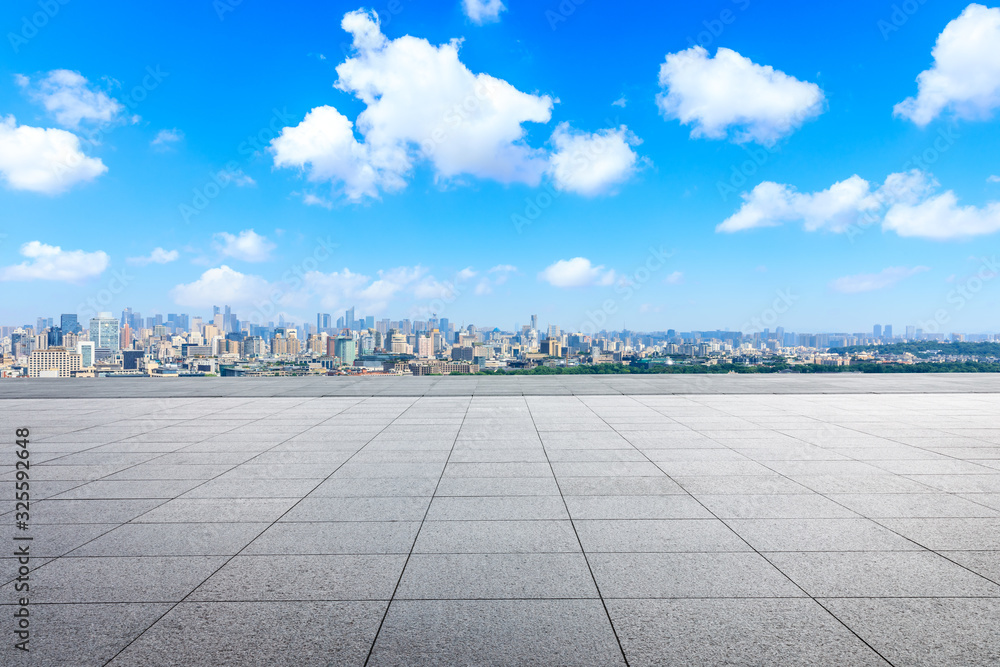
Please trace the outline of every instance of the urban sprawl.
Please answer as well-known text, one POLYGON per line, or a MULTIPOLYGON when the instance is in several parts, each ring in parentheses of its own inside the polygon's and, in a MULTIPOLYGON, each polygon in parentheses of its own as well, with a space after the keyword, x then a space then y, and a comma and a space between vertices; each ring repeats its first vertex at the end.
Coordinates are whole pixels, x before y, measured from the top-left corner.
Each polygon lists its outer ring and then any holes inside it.
POLYGON ((321 375, 437 375, 483 373, 672 373, 769 372, 1000 371, 1000 337, 993 334, 928 333, 911 325, 898 335, 890 325, 876 325, 867 333, 794 333, 779 327, 757 331, 610 331, 570 332, 550 324, 540 331, 537 315, 511 331, 470 325, 457 326, 444 317, 425 320, 377 320, 372 316, 356 316, 352 307, 335 321, 330 314, 319 313, 315 323, 269 322, 265 325, 244 322, 228 307, 213 307, 212 318, 173 314, 145 317, 128 307, 118 316, 104 311, 84 322, 75 313, 37 320, 36 325, 0 326, 0 378, 59 378, 130 376, 173 377, 209 376, 246 377, 321 375))

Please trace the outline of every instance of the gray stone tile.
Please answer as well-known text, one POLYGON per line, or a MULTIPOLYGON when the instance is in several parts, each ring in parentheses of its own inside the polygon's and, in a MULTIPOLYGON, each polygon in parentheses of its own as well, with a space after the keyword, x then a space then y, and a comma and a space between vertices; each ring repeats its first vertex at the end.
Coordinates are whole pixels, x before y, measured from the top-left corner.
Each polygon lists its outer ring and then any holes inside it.
MULTIPOLYGON (((63 557, 50 562, 32 573, 30 600, 35 603, 113 603, 136 602, 177 602, 192 591, 225 562, 225 557, 186 557, 158 556, 154 557, 63 557)), ((9 582, 2 589, 10 600, 17 595, 9 582)))
POLYGON ((409 554, 421 522, 365 522, 293 523, 279 522, 269 528, 248 546, 244 553, 273 555, 382 554, 409 554))
POLYGON ((705 495, 730 495, 803 494, 810 493, 811 490, 787 478, 776 475, 757 475, 753 476, 678 476, 674 478, 683 489, 696 496, 705 495))
POLYGON ((926 552, 838 552, 816 553, 773 553, 765 554, 780 570, 814 597, 1000 597, 1000 587, 934 553, 926 552))
POLYGON ((539 553, 580 552, 579 543, 569 521, 427 521, 421 529, 414 548, 414 553, 539 553))
POLYGON ((169 499, 184 493, 202 483, 201 480, 183 480, 105 481, 92 481, 84 485, 75 487, 51 497, 64 500, 73 499, 143 499, 158 498, 169 499))
POLYGON ((563 500, 557 496, 542 496, 488 497, 435 497, 427 514, 427 521, 456 521, 521 520, 558 520, 569 519, 563 500))
MULTIPOLYGON (((136 638, 170 608, 170 604, 34 604, 31 608, 30 653, 12 656, 14 649, 5 644, 1 654, 8 665, 29 665, 33 667, 63 667, 68 664, 77 667, 101 667, 136 638)), ((5 616, 10 607, 3 607, 5 616)))
POLYGON ((550 598, 597 598, 597 591, 583 555, 579 553, 531 554, 414 554, 410 557, 395 599, 513 599, 550 598))
POLYGON ((996 551, 943 551, 939 553, 944 557, 961 565, 995 583, 1000 584, 1000 554, 996 551))
MULTIPOLYGON (((61 556, 117 528, 119 524, 99 523, 73 524, 31 524, 28 531, 15 530, 13 521, 0 525, 0 536, 6 545, 14 545, 14 537, 31 537, 30 553, 34 557, 56 557, 61 556)), ((11 556, 15 547, 10 546, 11 556)))
POLYGON ((188 498, 301 498, 308 494, 319 485, 322 479, 257 480, 235 479, 225 479, 219 478, 202 483, 185 493, 183 497, 188 498))
POLYGON ((106 500, 88 499, 84 500, 43 500, 33 504, 32 520, 34 524, 116 523, 123 523, 131 520, 166 502, 164 499, 140 499, 106 500))
POLYGON ((553 476, 546 477, 491 477, 487 478, 467 477, 442 477, 435 496, 536 496, 559 495, 559 488, 553 476))
POLYGON ((563 494, 567 496, 573 495, 584 496, 608 496, 682 494, 687 494, 676 482, 665 476, 658 477, 560 477, 558 482, 563 494))
POLYGON ((652 495, 648 496, 566 496, 565 501, 574 520, 587 519, 693 519, 698 518, 709 519, 713 518, 712 514, 696 500, 687 495, 667 495, 661 496, 652 495))
POLYGON ((749 547, 731 530, 722 522, 716 519, 686 519, 682 520, 578 520, 574 522, 584 549, 587 553, 600 552, 703 552, 750 551, 749 547))
POLYGON ((995 622, 1000 612, 1000 599, 860 599, 842 598, 820 600, 832 613, 893 664, 950 667, 958 665, 977 667, 997 664, 1000 659, 1000 630, 995 622))
POLYGON ((338 498, 322 497, 307 497, 298 502, 281 520, 293 522, 388 521, 422 521, 431 499, 427 497, 396 496, 391 497, 338 498))
POLYGON ((126 524, 73 551, 72 556, 203 556, 236 554, 267 527, 267 523, 193 523, 189 524, 166 523, 162 524, 126 524))
POLYGON ((834 665, 883 666, 887 663, 816 603, 806 599, 747 599, 743 600, 608 600, 607 607, 630 665, 634 667, 675 664, 692 665, 770 665, 795 666, 834 665))
POLYGON ((606 600, 612 598, 693 598, 722 597, 735 598, 758 597, 804 597, 804 593, 758 553, 591 553, 588 558, 602 595, 606 600))
POLYGON ((232 522, 255 523, 274 522, 297 501, 293 498, 176 498, 160 505, 133 520, 134 523, 187 523, 216 522, 227 523, 232 522))
POLYGON ((108 667, 189 667, 193 665, 244 665, 258 667, 326 667, 330 665, 362 665, 365 660, 388 602, 270 602, 185 602, 172 609, 166 616, 110 663, 108 667))
POLYGON ((856 513, 819 494, 804 494, 782 495, 776 494, 754 495, 700 495, 696 498, 717 516, 724 519, 737 518, 773 518, 777 519, 808 518, 848 518, 857 517, 856 513))
POLYGON ((407 601, 397 600, 392 603, 368 664, 373 666, 468 665, 488 663, 499 666, 601 665, 607 667, 625 664, 604 608, 599 600, 502 600, 407 601))
POLYGON ((863 516, 874 518, 951 518, 974 517, 998 517, 1000 513, 987 507, 950 494, 830 494, 830 499, 851 509, 863 516))
POLYGON ((283 555, 279 556, 243 555, 234 558, 202 584, 188 599, 192 601, 262 601, 285 600, 390 600, 407 558, 403 555, 283 555))
POLYGON ((920 551, 921 547, 870 520, 860 519, 729 519, 725 522, 758 551, 920 551))
POLYGON ((922 519, 894 518, 892 519, 879 519, 880 523, 929 549, 936 550, 985 550, 1000 551, 1000 518, 976 518, 922 519))
POLYGON ((389 478, 355 478, 351 479, 333 478, 325 480, 310 493, 308 497, 378 497, 401 496, 432 496, 438 481, 434 478, 389 478))

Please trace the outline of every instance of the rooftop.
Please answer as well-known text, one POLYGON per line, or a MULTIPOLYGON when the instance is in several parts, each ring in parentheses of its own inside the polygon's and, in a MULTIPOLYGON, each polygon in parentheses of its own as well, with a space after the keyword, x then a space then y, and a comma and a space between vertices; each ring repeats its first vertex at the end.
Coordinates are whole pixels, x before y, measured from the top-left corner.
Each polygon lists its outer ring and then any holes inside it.
MULTIPOLYGON (((1000 658, 1000 377, 989 375, 622 376, 370 378, 37 380, 0 382, 0 431, 6 440, 0 471, 9 482, 15 475, 15 428, 30 428, 30 528, 17 531, 11 496, 0 507, 4 537, 31 536, 30 655, 12 649, 12 612, 4 612, 4 665, 626 665, 681 664, 996 665, 1000 658)), ((7 557, 1 605, 15 605, 15 560, 7 557)))

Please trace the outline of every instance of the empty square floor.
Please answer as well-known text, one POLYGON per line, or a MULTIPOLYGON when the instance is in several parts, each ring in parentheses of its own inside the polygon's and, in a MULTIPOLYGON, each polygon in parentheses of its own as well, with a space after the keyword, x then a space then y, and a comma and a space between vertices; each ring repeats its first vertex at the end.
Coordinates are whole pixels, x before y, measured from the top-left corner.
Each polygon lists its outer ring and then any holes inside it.
POLYGON ((139 666, 184 665, 934 665, 1000 665, 1000 393, 902 393, 473 395, 456 382, 454 395, 158 397, 0 399, 3 557, 1 662, 6 665, 139 666), (18 530, 14 497, 18 428, 29 429, 30 519, 18 530), (30 653, 13 648, 20 597, 28 597, 30 653), (16 546, 30 539, 29 593, 19 592, 16 546))

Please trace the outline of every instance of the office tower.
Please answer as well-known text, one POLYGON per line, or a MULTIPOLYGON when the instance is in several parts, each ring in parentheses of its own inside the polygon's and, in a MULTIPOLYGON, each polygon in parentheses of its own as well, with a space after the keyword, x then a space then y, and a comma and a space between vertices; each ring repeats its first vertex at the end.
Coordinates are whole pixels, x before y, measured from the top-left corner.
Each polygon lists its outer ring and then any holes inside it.
POLYGON ((57 347, 62 345, 63 336, 61 327, 51 327, 48 331, 47 342, 49 347, 57 347))
POLYGON ((893 337, 893 325, 885 325, 883 330, 885 339, 892 341, 893 337))
POLYGON ((532 314, 534 315, 531 315, 531 329, 537 331, 537 315, 532 314))
POLYGON ((552 338, 557 339, 561 337, 560 327, 557 325, 549 325, 548 330, 548 338, 552 338))
POLYGON ((60 328, 65 336, 66 333, 80 333, 81 328, 78 322, 78 318, 77 314, 62 314, 60 318, 60 328))
POLYGON ((100 312, 97 317, 90 320, 90 339, 95 345, 95 349, 105 349, 115 352, 120 351, 119 320, 113 316, 111 312, 100 312))
POLYGON ((874 325, 873 332, 873 337, 877 340, 882 338, 882 325, 874 325))
POLYGON ((89 368, 94 365, 95 355, 95 343, 92 341, 79 341, 76 346, 76 352, 81 358, 81 368, 89 368))
POLYGON ((439 322, 439 329, 443 334, 447 335, 449 331, 450 323, 448 318, 441 318, 439 322))
POLYGON ((120 349, 125 350, 131 348, 132 342, 132 334, 130 325, 127 323, 121 328, 120 335, 120 349))
POLYGON ((910 341, 915 340, 916 336, 916 327, 913 325, 906 325, 906 339, 910 341))
POLYGON ((369 315, 364 318, 363 328, 368 329, 373 329, 375 325, 374 316, 369 315))
POLYGON ((353 366, 356 359, 356 345, 353 338, 343 337, 338 337, 335 339, 334 354, 340 361, 341 365, 349 366, 353 366))
POLYGON ((218 306, 213 306, 213 318, 214 316, 214 315, 218 315, 220 312, 220 310, 218 306))
POLYGON ((355 322, 355 308, 351 307, 345 311, 345 327, 352 330, 356 329, 355 322))
POLYGON ((345 328, 345 318, 342 316, 337 319, 336 326, 336 330, 341 330, 345 328))

